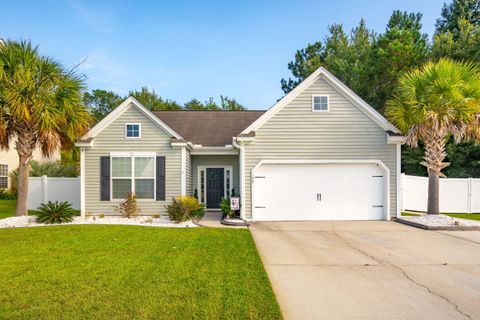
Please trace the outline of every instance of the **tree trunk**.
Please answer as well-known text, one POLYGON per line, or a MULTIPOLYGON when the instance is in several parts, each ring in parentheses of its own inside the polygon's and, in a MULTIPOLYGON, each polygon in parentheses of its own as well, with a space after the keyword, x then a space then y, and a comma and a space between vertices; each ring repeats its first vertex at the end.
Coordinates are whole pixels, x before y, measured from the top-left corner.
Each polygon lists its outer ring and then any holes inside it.
POLYGON ((436 171, 429 170, 429 174, 428 195, 428 201, 427 214, 433 214, 438 215, 439 213, 439 175, 436 171))
POLYGON ((447 154, 445 150, 446 138, 446 132, 437 128, 440 126, 434 126, 438 129, 432 129, 430 133, 425 137, 423 139, 425 143, 425 151, 424 162, 421 163, 426 166, 428 170, 429 180, 428 191, 427 214, 439 214, 439 180, 440 176, 445 176, 440 172, 450 164, 443 162, 447 154))
POLYGON ((28 161, 29 159, 23 156, 19 156, 18 180, 17 199, 16 216, 22 216, 28 214, 27 207, 28 193, 29 171, 29 166, 28 161))
POLYGON ((28 124, 25 124, 20 131, 18 135, 17 140, 15 144, 19 158, 18 178, 17 199, 16 216, 28 215, 27 206, 28 195, 29 169, 30 171, 29 162, 34 150, 37 144, 36 136, 31 132, 35 130, 28 130, 32 127, 28 124))

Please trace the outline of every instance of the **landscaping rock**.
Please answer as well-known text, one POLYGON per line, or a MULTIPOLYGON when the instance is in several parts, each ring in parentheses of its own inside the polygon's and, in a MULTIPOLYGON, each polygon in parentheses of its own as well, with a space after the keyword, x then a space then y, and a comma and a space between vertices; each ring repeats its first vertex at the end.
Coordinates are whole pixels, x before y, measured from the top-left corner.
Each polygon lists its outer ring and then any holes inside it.
POLYGON ((445 215, 428 215, 424 215, 412 216, 404 216, 397 218, 397 222, 403 223, 422 228, 432 230, 473 230, 480 229, 480 221, 471 220, 455 218, 445 215))
MULTIPOLYGON (((87 217, 75 217, 73 221, 69 223, 55 224, 53 225, 65 225, 88 224, 97 224, 120 225, 134 225, 141 226, 164 227, 174 227, 178 228, 193 227, 197 227, 197 225, 190 221, 179 223, 172 222, 167 218, 153 218, 148 216, 144 216, 132 218, 115 217, 115 216, 102 218, 95 216, 91 216, 87 217)), ((51 226, 51 224, 49 225, 36 222, 36 216, 23 216, 21 217, 13 217, 0 220, 0 228, 32 227, 45 226, 51 226)))

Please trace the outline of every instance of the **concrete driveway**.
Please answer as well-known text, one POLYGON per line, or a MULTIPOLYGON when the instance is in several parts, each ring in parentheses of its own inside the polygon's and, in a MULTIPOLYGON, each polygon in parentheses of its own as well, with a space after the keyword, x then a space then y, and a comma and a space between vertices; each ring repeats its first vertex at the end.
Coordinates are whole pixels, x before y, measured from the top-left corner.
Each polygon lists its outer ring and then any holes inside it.
POLYGON ((250 228, 283 313, 286 319, 480 319, 480 231, 446 232, 425 231, 392 222, 378 221, 362 222, 358 221, 328 222, 257 222, 250 228))

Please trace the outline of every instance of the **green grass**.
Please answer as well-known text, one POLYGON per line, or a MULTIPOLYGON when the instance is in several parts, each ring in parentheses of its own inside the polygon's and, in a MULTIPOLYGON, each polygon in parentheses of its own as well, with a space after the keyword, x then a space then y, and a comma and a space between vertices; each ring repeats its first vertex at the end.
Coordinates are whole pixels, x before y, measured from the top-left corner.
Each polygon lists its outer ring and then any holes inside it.
MULTIPOLYGON (((479 220, 480 222, 480 213, 471 214, 465 213, 443 213, 441 214, 447 215, 451 217, 458 218, 473 220, 479 220)), ((404 216, 416 216, 420 215, 420 213, 410 212, 402 212, 401 215, 404 216)))
POLYGON ((15 214, 16 204, 16 200, 0 200, 0 219, 1 219, 14 216, 15 214))
POLYGON ((446 215, 450 216, 450 217, 466 219, 473 220, 480 220, 480 214, 476 213, 478 214, 458 213, 460 214, 454 213, 446 213, 446 215))
POLYGON ((420 214, 421 213, 407 212, 401 212, 401 216, 419 216, 420 214))
POLYGON ((280 319, 281 315, 268 279, 249 231, 245 229, 240 230, 199 228, 183 229, 125 226, 86 226, 61 226, 15 229, 0 229, 0 319, 280 319))

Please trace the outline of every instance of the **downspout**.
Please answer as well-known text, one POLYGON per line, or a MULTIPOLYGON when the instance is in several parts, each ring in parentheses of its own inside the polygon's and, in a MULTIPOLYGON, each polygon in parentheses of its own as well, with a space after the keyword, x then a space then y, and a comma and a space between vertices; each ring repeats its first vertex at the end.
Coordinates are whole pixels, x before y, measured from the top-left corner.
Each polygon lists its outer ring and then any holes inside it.
POLYGON ((186 169, 186 156, 187 158, 186 146, 183 146, 181 149, 181 195, 184 196, 187 194, 186 189, 186 178, 187 174, 186 169))
POLYGON ((85 178, 86 180, 85 173, 85 150, 84 148, 80 148, 80 205, 81 217, 85 217, 86 212, 85 211, 85 178))
POLYGON ((246 220, 245 213, 245 207, 244 203, 245 193, 245 178, 244 171, 245 173, 244 158, 244 151, 245 153, 243 142, 237 143, 236 139, 238 138, 234 137, 232 140, 233 146, 238 149, 239 149, 239 158, 240 166, 239 170, 240 180, 240 217, 242 220, 246 220))

